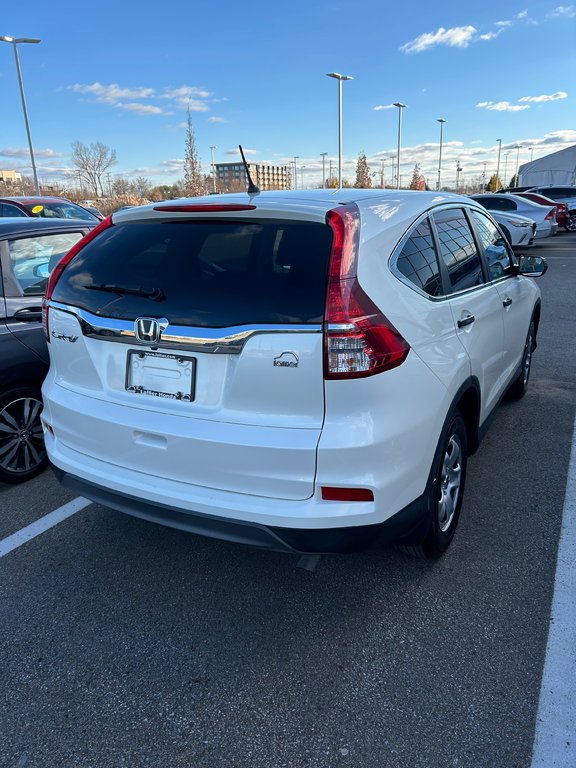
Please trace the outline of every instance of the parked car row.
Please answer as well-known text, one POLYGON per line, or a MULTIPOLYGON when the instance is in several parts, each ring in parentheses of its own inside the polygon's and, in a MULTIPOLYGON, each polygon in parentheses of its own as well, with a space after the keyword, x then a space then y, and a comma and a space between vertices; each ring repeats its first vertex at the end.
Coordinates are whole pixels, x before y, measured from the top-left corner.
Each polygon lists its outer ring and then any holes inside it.
POLYGON ((519 187, 500 191, 505 194, 510 193, 533 200, 535 202, 547 205, 555 205, 557 209, 557 219, 559 226, 569 231, 576 231, 576 186, 572 185, 555 185, 551 186, 519 187))
POLYGON ((15 196, 13 197, 0 197, 0 217, 30 217, 60 219, 78 219, 97 223, 105 217, 94 206, 82 206, 60 197, 36 196, 15 196))
MULTIPOLYGON (((513 255, 507 234, 479 199, 425 192, 349 189, 226 195, 166 202, 120 211, 101 222, 11 219, 0 224, 1 311, 0 356, 21 362, 0 368, 0 479, 13 483, 32 477, 50 459, 61 483, 86 497, 127 513, 196 533, 291 552, 346 552, 389 540, 420 556, 437 557, 447 549, 456 531, 465 485, 467 457, 475 451, 495 409, 506 392, 519 399, 526 393, 540 317, 540 292, 532 279, 547 271, 542 257, 513 255), (44 292, 43 330, 38 320, 44 292)), ((530 225, 529 239, 538 233, 538 224, 530 225)))

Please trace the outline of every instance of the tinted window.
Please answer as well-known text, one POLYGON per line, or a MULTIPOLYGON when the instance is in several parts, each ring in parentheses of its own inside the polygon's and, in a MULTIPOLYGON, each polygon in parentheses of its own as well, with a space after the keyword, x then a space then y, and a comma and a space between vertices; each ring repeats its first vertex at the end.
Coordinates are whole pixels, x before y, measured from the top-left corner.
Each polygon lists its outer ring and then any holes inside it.
POLYGON ((0 203, 0 216, 5 217, 26 217, 26 215, 21 209, 16 206, 12 205, 8 203, 0 203))
POLYGON ((44 291, 49 273, 53 267, 70 248, 84 235, 80 232, 41 235, 9 240, 8 245, 11 272, 17 284, 24 295, 41 295, 44 291))
POLYGON ((475 211, 471 211, 472 218, 480 241, 483 247, 488 269, 488 273, 491 280, 499 278, 506 274, 510 274, 512 270, 512 264, 508 250, 503 237, 495 225, 483 214, 475 211))
POLYGON ((396 268, 411 282, 431 296, 437 296, 442 294, 442 289, 436 252, 428 219, 424 220, 415 229, 405 243, 396 262, 396 268))
POLYGON ((476 200, 487 209, 490 210, 513 211, 517 209, 516 203, 512 200, 496 197, 483 197, 476 200))
POLYGON ((484 282, 480 258, 477 251, 470 228, 462 210, 458 209, 451 209, 434 213, 433 217, 437 228, 441 255, 448 272, 453 293, 479 285, 484 282))
POLYGON ((53 298, 107 317, 134 319, 141 315, 164 316, 173 324, 204 327, 223 327, 248 324, 284 323, 318 323, 323 319, 327 278, 327 268, 332 237, 331 229, 323 224, 281 220, 227 221, 219 219, 210 221, 188 220, 156 222, 146 221, 119 224, 108 229, 85 247, 66 269, 56 287, 53 298))
POLYGON ((25 205, 26 209, 35 216, 43 218, 59 218, 78 219, 93 222, 98 221, 98 218, 85 209, 72 203, 65 201, 32 203, 25 205))

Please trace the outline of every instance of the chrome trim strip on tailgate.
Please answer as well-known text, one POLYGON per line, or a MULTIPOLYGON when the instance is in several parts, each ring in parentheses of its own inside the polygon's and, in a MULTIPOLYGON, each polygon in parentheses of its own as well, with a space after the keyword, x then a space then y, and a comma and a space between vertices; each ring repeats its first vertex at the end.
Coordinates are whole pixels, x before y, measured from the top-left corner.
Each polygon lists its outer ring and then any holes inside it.
POLYGON ((155 348, 176 348, 192 351, 219 354, 239 354, 248 340, 257 334, 282 333, 321 333, 323 327, 319 324, 303 325, 288 325, 274 324, 258 326, 253 325, 237 326, 226 328, 204 328, 169 325, 163 333, 159 342, 155 344, 142 343, 135 336, 135 321, 100 317, 80 308, 64 304, 51 300, 48 304, 52 308, 74 315, 78 319, 83 335, 90 338, 104 339, 108 341, 155 348))

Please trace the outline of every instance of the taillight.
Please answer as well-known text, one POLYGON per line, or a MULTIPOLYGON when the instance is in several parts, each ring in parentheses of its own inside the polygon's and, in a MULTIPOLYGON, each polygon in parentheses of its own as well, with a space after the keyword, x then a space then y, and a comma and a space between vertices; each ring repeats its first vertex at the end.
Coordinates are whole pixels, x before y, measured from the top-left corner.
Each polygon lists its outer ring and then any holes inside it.
POLYGON ((563 213, 565 213, 567 210, 567 205, 562 203, 557 203, 556 205, 558 212, 563 213))
POLYGON ((47 341, 50 342, 49 327, 49 307, 48 303, 52 297, 55 287, 65 268, 80 251, 99 234, 106 229, 113 226, 112 216, 108 216, 89 232, 68 251, 63 256, 51 271, 45 291, 42 304, 42 320, 47 341))
POLYGON ((357 259, 360 223, 358 208, 355 204, 348 204, 329 211, 326 216, 327 224, 331 227, 333 234, 325 315, 324 342, 324 379, 345 379, 365 377, 389 370, 402 364, 411 349, 406 341, 365 293, 357 279, 357 259))
POLYGON ((546 220, 551 220, 551 219, 555 220, 556 216, 556 213, 555 209, 552 209, 546 214, 545 219, 546 220))

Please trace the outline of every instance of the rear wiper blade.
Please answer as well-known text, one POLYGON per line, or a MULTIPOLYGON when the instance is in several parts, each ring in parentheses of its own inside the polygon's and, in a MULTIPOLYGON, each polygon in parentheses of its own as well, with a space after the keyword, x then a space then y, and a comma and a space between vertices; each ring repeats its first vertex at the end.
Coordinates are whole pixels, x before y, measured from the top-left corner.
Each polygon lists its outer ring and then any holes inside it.
POLYGON ((84 286, 87 289, 116 293, 120 295, 131 295, 144 297, 159 302, 165 300, 165 293, 159 288, 150 288, 123 286, 112 284, 92 283, 84 286))

